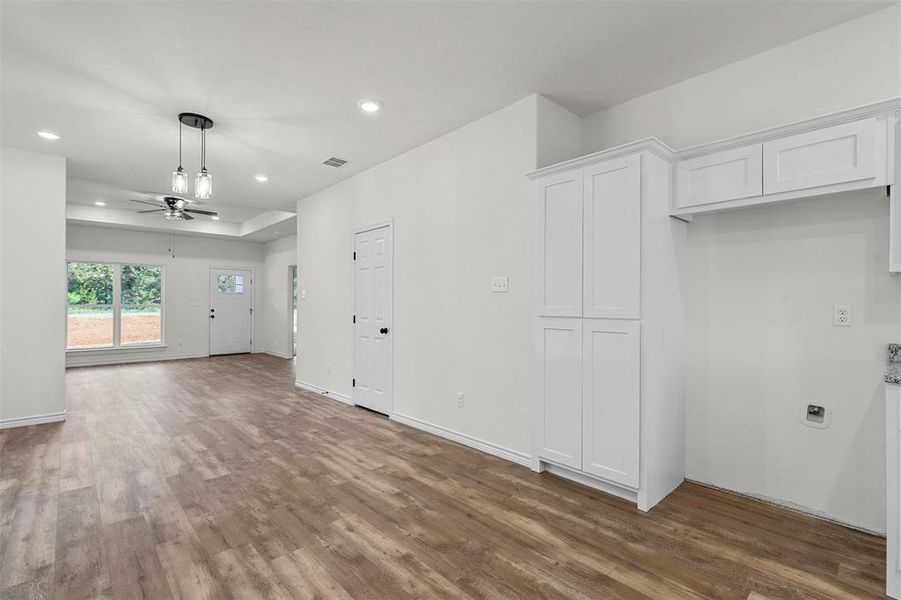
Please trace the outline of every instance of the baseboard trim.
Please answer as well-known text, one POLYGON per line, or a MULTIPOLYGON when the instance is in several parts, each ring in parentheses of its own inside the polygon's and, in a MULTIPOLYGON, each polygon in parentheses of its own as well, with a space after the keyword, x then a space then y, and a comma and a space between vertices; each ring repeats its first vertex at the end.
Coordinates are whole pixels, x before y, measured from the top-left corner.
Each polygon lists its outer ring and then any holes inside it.
POLYGON ((293 355, 289 355, 285 353, 282 353, 275 351, 260 349, 258 350, 253 350, 252 353, 257 354, 266 354, 274 356, 279 358, 286 359, 293 359, 294 357, 293 355))
POLYGON ((22 417, 0 420, 0 429, 4 429, 44 424, 65 421, 66 419, 66 411, 64 411, 26 417, 22 417))
POLYGON ((495 456, 527 467, 531 467, 531 456, 484 440, 406 415, 395 412, 390 415, 390 419, 402 424, 412 427, 495 456))
POLYGON ((120 356, 113 356, 107 355, 75 361, 71 361, 67 357, 66 368, 71 368, 114 365, 147 362, 153 362, 190 359, 203 358, 207 358, 210 356, 204 352, 199 354, 188 354, 161 356, 155 355, 140 355, 124 354, 120 356))
POLYGON ((355 405, 352 399, 347 396, 303 381, 297 380, 295 383, 295 387, 306 391, 325 396, 348 405, 354 406, 355 405))
POLYGON ((869 529, 865 527, 839 519, 820 510, 814 508, 752 492, 737 490, 725 487, 706 481, 686 477, 685 481, 722 492, 755 500, 781 508, 840 525, 845 527, 881 537, 885 537, 887 533, 869 529))

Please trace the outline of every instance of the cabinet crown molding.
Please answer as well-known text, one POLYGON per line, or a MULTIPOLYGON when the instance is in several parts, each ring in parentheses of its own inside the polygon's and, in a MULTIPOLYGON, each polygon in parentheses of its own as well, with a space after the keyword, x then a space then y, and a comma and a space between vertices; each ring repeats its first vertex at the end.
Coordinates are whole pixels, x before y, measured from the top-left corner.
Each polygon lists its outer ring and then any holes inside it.
POLYGON ((551 174, 567 171, 600 161, 634 154, 644 151, 649 151, 666 160, 671 161, 675 154, 674 150, 660 140, 654 137, 644 139, 596 152, 558 163, 527 173, 527 177, 534 179, 551 174))
POLYGON ((693 146, 675 151, 674 155, 676 159, 680 160, 768 141, 782 137, 862 119, 873 116, 885 116, 901 112, 901 96, 888 99, 787 124, 780 125, 732 137, 722 139, 693 146))

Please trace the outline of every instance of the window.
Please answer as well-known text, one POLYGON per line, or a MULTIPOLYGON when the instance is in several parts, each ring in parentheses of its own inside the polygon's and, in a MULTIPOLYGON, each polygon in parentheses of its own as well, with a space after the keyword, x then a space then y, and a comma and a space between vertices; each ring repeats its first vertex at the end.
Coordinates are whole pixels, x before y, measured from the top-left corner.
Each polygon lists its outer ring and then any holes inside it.
POLYGON ((84 263, 69 262, 68 267, 67 349, 112 347, 114 345, 113 296, 114 266, 110 264, 84 263))
POLYGON ((162 268, 158 266, 138 265, 121 265, 121 322, 120 341, 122 345, 136 344, 161 343, 161 292, 162 268))
POLYGON ((162 285, 163 275, 161 266, 126 264, 79 262, 68 262, 67 275, 68 283, 67 350, 115 348, 146 345, 158 345, 162 343, 162 285))
POLYGON ((217 280, 218 294, 244 294, 244 275, 233 275, 219 274, 217 280))

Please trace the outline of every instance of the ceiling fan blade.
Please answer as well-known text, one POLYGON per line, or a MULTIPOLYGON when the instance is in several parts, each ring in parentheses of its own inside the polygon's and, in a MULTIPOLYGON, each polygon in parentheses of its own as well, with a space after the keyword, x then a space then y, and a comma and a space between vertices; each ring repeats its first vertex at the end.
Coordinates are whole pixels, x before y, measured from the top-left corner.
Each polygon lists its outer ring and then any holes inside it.
POLYGON ((188 214, 187 214, 183 211, 181 211, 182 217, 183 219, 188 220, 192 220, 195 218, 188 214))
POLYGON ((202 210, 196 209, 183 209, 182 208, 183 212, 194 213, 203 215, 214 216, 218 214, 218 213, 211 211, 202 210))
POLYGON ((137 211, 137 214, 153 213, 162 212, 166 210, 168 210, 164 208, 160 208, 158 209, 137 211))
POLYGON ((155 206, 159 208, 162 208, 158 203, 141 200, 131 199, 132 202, 145 204, 155 206))

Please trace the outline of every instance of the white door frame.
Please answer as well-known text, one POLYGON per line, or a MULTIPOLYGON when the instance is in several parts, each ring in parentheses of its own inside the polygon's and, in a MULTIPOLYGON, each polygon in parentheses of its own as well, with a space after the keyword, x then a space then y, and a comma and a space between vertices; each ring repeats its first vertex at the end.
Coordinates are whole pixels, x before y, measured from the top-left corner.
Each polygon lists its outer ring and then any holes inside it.
POLYGON ((294 358, 294 346, 296 342, 294 332, 294 278, 296 272, 296 280, 299 293, 299 282, 300 284, 299 270, 296 264, 289 264, 287 268, 287 333, 287 342, 285 350, 286 358, 294 358))
MULTIPOLYGON (((390 228, 392 249, 391 250, 391 302, 388 308, 388 317, 392 335, 394 331, 394 235, 393 217, 383 221, 354 229, 351 236, 351 243, 352 257, 356 251, 356 235, 385 227, 390 228)), ((391 409, 387 416, 391 417, 394 413, 393 395, 394 389, 393 383, 394 379, 394 346, 392 337, 390 349, 391 353, 391 372, 389 376, 391 380, 391 409)), ((352 315, 354 314, 355 308, 356 278, 356 267, 352 264, 352 280, 351 293, 352 315)), ((356 378, 355 352, 352 352, 352 378, 356 378)), ((356 342, 356 330, 355 325, 352 329, 352 350, 356 342)), ((354 401, 355 387, 351 389, 351 404, 356 405, 354 401)))
POLYGON ((251 327, 251 348, 250 353, 254 352, 256 338, 255 331, 255 297, 256 299, 255 269, 251 267, 223 267, 209 267, 206 289, 207 293, 206 324, 206 341, 207 351, 206 353, 208 357, 212 356, 210 353, 210 311, 212 303, 211 298, 209 280, 213 271, 222 270, 230 270, 249 271, 251 274, 252 287, 251 302, 251 313, 250 317, 251 327))

